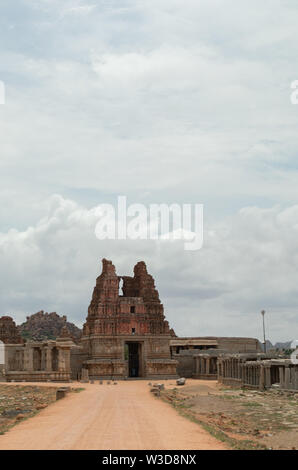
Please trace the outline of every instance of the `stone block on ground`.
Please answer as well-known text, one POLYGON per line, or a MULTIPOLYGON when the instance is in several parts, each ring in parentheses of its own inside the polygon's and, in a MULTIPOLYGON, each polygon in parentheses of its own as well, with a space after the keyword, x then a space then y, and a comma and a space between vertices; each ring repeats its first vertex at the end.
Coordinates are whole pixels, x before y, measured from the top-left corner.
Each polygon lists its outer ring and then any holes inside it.
POLYGON ((57 389, 56 394, 56 400, 58 400, 65 397, 67 392, 65 390, 61 389, 57 389))
POLYGON ((176 384, 180 386, 185 385, 186 381, 186 379, 184 378, 179 378, 178 380, 177 378, 176 384))

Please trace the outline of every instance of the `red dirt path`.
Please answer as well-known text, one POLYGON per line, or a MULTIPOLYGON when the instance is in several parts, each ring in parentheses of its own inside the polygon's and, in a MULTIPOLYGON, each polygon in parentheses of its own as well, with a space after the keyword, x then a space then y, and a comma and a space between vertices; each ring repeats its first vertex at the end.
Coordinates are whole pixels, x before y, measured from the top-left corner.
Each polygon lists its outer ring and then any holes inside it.
MULTIPOLYGON (((198 425, 179 415, 171 406, 152 396, 146 381, 120 381, 117 385, 97 384, 72 384, 72 386, 84 386, 85 390, 79 393, 69 393, 67 397, 56 402, 33 417, 22 422, 0 437, 0 449, 53 450, 65 449, 77 450, 144 449, 153 450, 190 449, 195 450, 208 449, 216 450, 227 448, 222 442, 218 441, 198 425)), ((168 380, 165 385, 170 385, 168 380)))

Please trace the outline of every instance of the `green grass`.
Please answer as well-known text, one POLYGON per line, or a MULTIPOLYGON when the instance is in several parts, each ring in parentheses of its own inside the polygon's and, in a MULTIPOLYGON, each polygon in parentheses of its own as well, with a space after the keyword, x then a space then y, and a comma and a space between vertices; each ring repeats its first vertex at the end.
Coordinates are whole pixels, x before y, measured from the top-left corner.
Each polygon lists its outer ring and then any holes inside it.
POLYGON ((236 395, 225 395, 221 396, 218 396, 223 399, 230 400, 239 399, 240 397, 236 395))
POLYGON ((247 403, 242 403, 242 406, 251 407, 262 407, 262 404, 261 404, 257 402, 245 402, 247 403))

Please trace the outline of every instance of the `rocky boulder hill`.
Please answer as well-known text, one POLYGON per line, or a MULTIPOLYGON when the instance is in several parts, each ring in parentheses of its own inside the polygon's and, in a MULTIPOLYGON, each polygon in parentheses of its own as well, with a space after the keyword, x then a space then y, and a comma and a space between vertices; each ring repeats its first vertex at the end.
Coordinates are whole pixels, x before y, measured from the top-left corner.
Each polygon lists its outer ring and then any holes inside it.
POLYGON ((23 339, 26 340, 42 341, 47 340, 55 340, 59 335, 63 327, 67 326, 69 332, 74 340, 78 341, 82 335, 82 331, 75 325, 73 323, 67 322, 67 316, 59 316, 56 312, 48 313, 43 311, 39 311, 39 312, 27 317, 27 321, 17 327, 23 339))

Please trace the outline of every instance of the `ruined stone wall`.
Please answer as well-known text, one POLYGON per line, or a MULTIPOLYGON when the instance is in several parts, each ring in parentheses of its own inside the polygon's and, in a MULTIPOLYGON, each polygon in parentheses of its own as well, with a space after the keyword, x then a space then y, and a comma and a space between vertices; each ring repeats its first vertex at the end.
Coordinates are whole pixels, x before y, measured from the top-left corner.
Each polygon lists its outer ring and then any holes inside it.
POLYGON ((71 348, 70 355, 70 359, 71 379, 74 380, 80 380, 84 361, 86 361, 88 357, 88 354, 84 353, 82 349, 83 348, 74 347, 76 348, 71 348))
POLYGON ((193 375, 195 371, 194 366, 194 359, 192 354, 188 354, 187 350, 186 353, 182 352, 179 354, 174 354, 173 357, 178 362, 177 367, 177 374, 181 377, 191 378, 193 375))
POLYGON ((0 317, 0 339, 3 343, 8 344, 22 344, 23 340, 20 335, 17 328, 15 323, 11 317, 7 316, 4 316, 0 317))
POLYGON ((218 378, 219 382, 228 385, 262 390, 274 387, 283 390, 298 390, 298 366, 294 364, 289 360, 285 359, 271 359, 265 354, 258 353, 254 355, 238 354, 233 355, 229 354, 223 355, 218 358, 218 378))
POLYGON ((218 337, 218 349, 224 349, 228 351, 237 353, 237 352, 241 353, 252 352, 261 352, 261 347, 260 343, 257 339, 253 338, 230 337, 218 337))
POLYGON ((70 359, 70 349, 76 346, 64 329, 63 335, 55 341, 35 342, 29 342, 20 345, 14 344, 5 344, 5 353, 4 376, 7 381, 15 380, 16 381, 44 381, 48 380, 57 381, 69 381, 71 376, 70 359))

